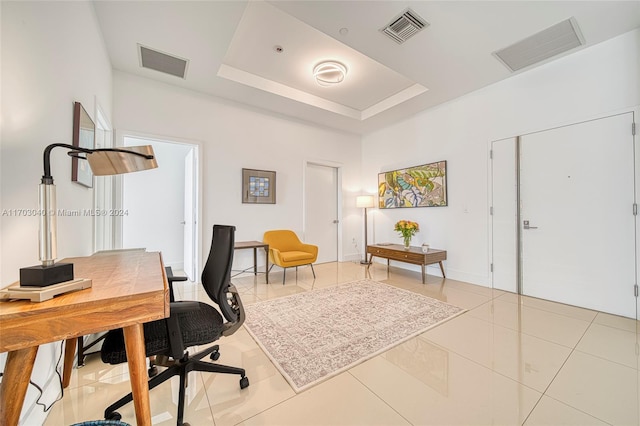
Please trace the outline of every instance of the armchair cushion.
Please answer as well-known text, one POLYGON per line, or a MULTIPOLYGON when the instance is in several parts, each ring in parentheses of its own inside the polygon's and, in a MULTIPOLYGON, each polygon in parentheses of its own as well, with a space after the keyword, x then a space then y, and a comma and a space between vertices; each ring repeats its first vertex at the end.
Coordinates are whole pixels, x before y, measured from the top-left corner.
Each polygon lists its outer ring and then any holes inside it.
POLYGON ((290 251, 286 252, 279 252, 280 258, 283 262, 290 262, 303 261, 301 260, 308 261, 312 261, 315 257, 312 253, 301 251, 290 251))

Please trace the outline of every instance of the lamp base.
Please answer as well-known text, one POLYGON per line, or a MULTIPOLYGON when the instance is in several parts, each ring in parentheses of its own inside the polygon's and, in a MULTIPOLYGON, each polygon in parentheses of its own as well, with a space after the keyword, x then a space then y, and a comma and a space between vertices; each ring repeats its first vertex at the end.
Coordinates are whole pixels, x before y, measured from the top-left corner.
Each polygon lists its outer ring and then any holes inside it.
POLYGON ((370 262, 366 260, 362 260, 361 259, 360 264, 366 265, 370 265, 370 262))
POLYGON ((73 280, 74 275, 72 263, 58 263, 51 266, 45 266, 39 265, 23 268, 20 269, 20 287, 43 287, 64 282, 73 280))

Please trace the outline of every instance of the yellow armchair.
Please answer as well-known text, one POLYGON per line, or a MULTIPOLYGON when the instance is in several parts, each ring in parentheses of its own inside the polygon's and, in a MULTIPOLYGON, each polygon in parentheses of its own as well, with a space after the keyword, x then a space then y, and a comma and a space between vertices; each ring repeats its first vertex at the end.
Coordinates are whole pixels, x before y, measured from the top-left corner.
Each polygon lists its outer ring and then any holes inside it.
POLYGON ((271 230, 264 233, 263 242, 269 245, 269 259, 272 265, 277 265, 284 268, 283 277, 283 286, 285 282, 286 269, 290 267, 296 267, 306 265, 310 265, 315 279, 315 272, 313 268, 313 264, 317 259, 318 247, 314 245, 302 243, 294 232, 289 230, 271 230))

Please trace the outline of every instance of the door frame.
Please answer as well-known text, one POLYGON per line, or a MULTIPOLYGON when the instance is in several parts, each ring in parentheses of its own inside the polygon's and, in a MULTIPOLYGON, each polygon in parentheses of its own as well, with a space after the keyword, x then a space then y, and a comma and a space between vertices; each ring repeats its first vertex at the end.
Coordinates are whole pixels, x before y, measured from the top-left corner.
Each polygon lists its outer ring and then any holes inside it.
MULTIPOLYGON (((110 250, 116 247, 115 242, 115 216, 111 215, 94 215, 93 228, 93 248, 94 252, 101 250, 110 250), (108 222, 110 226, 110 232, 106 239, 100 247, 98 245, 99 239, 98 235, 104 235, 108 222)), ((115 202, 115 188, 116 182, 113 176, 103 176, 94 180, 95 185, 94 192, 94 211, 103 210, 109 211, 113 209, 115 202), (109 193, 105 193, 105 183, 107 179, 111 182, 109 193), (98 199, 101 194, 103 195, 103 200, 98 199), (99 203, 104 200, 104 204, 99 203)), ((113 148, 114 144, 114 131, 108 117, 96 99, 95 106, 95 118, 96 130, 100 130, 106 133, 104 146, 97 148, 113 148)))
MULTIPOLYGON (((522 295, 522 270, 520 224, 521 220, 520 197, 520 183, 519 146, 521 137, 551 130, 624 114, 631 113, 635 124, 635 131, 632 135, 634 158, 634 203, 636 207, 640 200, 640 150, 637 146, 638 138, 638 129, 637 121, 640 116, 640 106, 632 108, 626 108, 606 113, 601 113, 584 119, 565 122, 540 129, 527 131, 519 134, 492 139, 487 142, 488 180, 488 201, 489 211, 487 217, 487 221, 489 232, 488 247, 489 259, 488 272, 491 288, 494 288, 494 259, 493 248, 494 244, 493 209, 494 202, 493 185, 493 172, 492 143, 508 139, 514 139, 516 144, 516 157, 515 161, 516 173, 516 224, 517 229, 516 254, 516 282, 517 294, 522 295)), ((640 251, 640 227, 638 222, 640 213, 635 215, 634 225, 635 229, 635 285, 637 290, 640 280, 640 261, 639 257, 640 251)), ((640 300, 636 289, 636 320, 640 320, 640 300)))
MULTIPOLYGON (((125 130, 120 130, 116 132, 116 146, 121 148, 124 147, 124 139, 125 137, 185 145, 189 145, 194 147, 194 154, 196 158, 194 171, 195 197, 196 208, 195 213, 196 222, 194 226, 195 251, 194 254, 195 260, 196 278, 199 279, 199 272, 205 260, 202 256, 202 231, 201 227, 203 190, 202 188, 203 170, 204 146, 203 142, 179 138, 125 130)), ((123 209, 123 182, 122 175, 115 175, 116 181, 114 188, 114 208, 119 209, 123 209)), ((115 243, 115 248, 123 248, 123 228, 122 217, 115 217, 114 225, 115 243)))
POLYGON ((343 214, 342 179, 343 167, 342 163, 325 160, 313 159, 304 159, 302 167, 302 201, 303 205, 302 212, 303 238, 306 236, 308 226, 306 217, 307 213, 307 199, 308 195, 306 190, 307 176, 307 169, 308 165, 317 165, 327 167, 335 168, 337 172, 337 186, 336 190, 337 218, 338 222, 336 230, 337 244, 337 262, 343 262, 343 240, 342 236, 343 232, 343 214))

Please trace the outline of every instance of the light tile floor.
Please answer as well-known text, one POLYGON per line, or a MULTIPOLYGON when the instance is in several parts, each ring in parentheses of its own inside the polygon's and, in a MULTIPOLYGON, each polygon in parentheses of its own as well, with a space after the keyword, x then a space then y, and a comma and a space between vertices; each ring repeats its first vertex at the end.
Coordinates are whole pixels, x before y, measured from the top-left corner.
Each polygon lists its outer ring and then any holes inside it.
MULTIPOLYGON (((491 424, 510 425, 638 425, 640 406, 639 340, 640 328, 637 321, 547 301, 530 298, 430 275, 424 285, 417 273, 376 264, 368 271, 359 263, 329 263, 315 266, 317 278, 313 279, 310 268, 300 268, 297 274, 289 271, 286 285, 281 285, 282 273, 275 271, 270 276, 272 284, 264 284, 264 275, 243 275, 232 279, 246 304, 330 286, 367 277, 469 309, 466 313, 359 365, 300 394, 295 393, 262 351, 244 329, 220 341, 222 355, 219 362, 246 368, 251 385, 240 391, 237 376, 191 372, 185 419, 192 425, 487 425, 491 424)), ((98 355, 88 357, 86 366, 73 372, 71 384, 60 401, 52 409, 45 425, 67 425, 85 420, 101 418, 104 407, 129 391, 127 365, 110 366, 102 364, 98 355)), ((175 425, 177 382, 175 378, 170 384, 164 384, 150 392, 153 423, 159 425, 175 425)), ((177 284, 178 298, 207 301, 207 296, 196 283, 177 284)), ((120 410, 124 421, 135 424, 133 408, 129 405, 120 410)))

